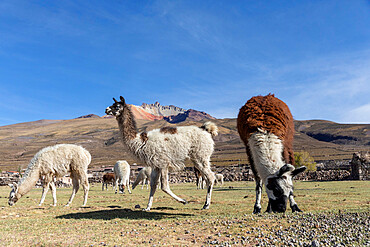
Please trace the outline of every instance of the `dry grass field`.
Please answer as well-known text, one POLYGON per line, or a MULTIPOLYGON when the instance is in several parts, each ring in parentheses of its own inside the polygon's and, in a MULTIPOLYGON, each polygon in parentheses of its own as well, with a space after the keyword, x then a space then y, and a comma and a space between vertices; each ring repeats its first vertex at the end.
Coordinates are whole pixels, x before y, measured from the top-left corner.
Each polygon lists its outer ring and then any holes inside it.
MULTIPOLYGON (((58 206, 54 207, 48 206, 52 201, 51 194, 48 194, 44 206, 37 207, 41 194, 41 189, 34 188, 13 207, 7 206, 7 199, 10 189, 6 187, 0 187, 0 246, 208 246, 212 245, 225 246, 267 246, 273 245, 310 246, 313 241, 317 241, 324 246, 334 246, 337 242, 349 246, 360 246, 369 244, 370 192, 370 181, 320 182, 305 182, 295 181, 296 201, 305 213, 298 214, 262 214, 257 216, 251 214, 255 197, 254 182, 228 182, 222 187, 215 187, 210 210, 201 210, 205 197, 206 190, 196 190, 194 184, 175 184, 171 186, 175 193, 189 201, 186 206, 176 202, 160 190, 156 193, 152 211, 148 212, 135 208, 135 205, 146 206, 149 190, 137 188, 130 194, 114 194, 113 190, 101 191, 101 184, 96 184, 91 186, 87 207, 79 207, 82 203, 82 190, 78 193, 71 207, 64 207, 71 193, 71 188, 57 188, 58 206)), ((267 199, 264 193, 262 200, 264 209, 267 205, 267 199)))

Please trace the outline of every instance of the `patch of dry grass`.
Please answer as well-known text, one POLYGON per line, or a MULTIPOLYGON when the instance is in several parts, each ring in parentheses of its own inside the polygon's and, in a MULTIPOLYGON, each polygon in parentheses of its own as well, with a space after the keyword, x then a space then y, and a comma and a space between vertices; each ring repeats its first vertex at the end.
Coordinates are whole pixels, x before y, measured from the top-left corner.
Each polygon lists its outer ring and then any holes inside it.
MULTIPOLYGON (((34 189, 11 208, 7 204, 7 199, 10 188, 0 186, 0 245, 7 246, 136 246, 166 245, 171 246, 209 245, 211 243, 226 243, 239 245, 243 244, 252 245, 257 243, 258 234, 272 228, 284 228, 289 226, 289 212, 286 217, 270 217, 266 215, 256 216, 251 214, 255 198, 254 187, 254 182, 235 182, 227 183, 222 187, 216 187, 213 194, 211 208, 207 210, 201 210, 205 197, 206 190, 196 190, 193 184, 172 185, 173 191, 178 195, 188 200, 189 204, 183 205, 176 202, 167 195, 160 191, 156 193, 152 211, 144 212, 139 209, 135 209, 135 205, 146 206, 149 190, 136 188, 131 195, 127 194, 122 195, 116 194, 111 190, 102 192, 100 184, 91 187, 87 207, 81 208, 82 200, 82 190, 77 194, 71 208, 62 206, 67 202, 71 192, 70 188, 57 189, 58 207, 47 206, 53 201, 49 193, 42 208, 37 206, 41 193, 41 189, 34 189), (256 228, 263 229, 257 233, 256 228)), ((301 209, 308 213, 336 212, 340 210, 350 212, 369 212, 370 200, 370 182, 351 181, 339 182, 305 182, 295 181, 295 188, 296 200, 301 209)), ((267 199, 264 194, 263 201, 263 209, 267 207, 267 199)))

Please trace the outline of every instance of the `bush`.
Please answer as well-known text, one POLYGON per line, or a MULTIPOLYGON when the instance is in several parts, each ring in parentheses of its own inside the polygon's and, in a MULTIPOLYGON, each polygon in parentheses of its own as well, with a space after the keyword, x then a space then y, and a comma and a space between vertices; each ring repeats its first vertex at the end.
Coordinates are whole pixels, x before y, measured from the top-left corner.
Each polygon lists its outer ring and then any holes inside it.
POLYGON ((298 152, 294 152, 295 166, 295 167, 306 166, 308 171, 316 171, 316 163, 309 153, 305 151, 302 151, 298 152))

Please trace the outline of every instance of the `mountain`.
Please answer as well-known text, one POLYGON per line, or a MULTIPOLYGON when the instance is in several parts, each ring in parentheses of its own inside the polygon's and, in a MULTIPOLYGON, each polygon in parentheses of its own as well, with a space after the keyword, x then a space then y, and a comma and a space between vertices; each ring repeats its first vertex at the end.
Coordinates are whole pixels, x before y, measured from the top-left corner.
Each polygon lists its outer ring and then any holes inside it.
POLYGON ((176 106, 171 105, 167 106, 162 106, 158 101, 153 104, 148 104, 144 103, 140 106, 130 105, 133 114, 136 119, 140 119, 153 121, 154 120, 164 120, 170 123, 179 123, 188 120, 195 121, 199 121, 209 119, 216 119, 207 113, 191 109, 187 110, 176 106))

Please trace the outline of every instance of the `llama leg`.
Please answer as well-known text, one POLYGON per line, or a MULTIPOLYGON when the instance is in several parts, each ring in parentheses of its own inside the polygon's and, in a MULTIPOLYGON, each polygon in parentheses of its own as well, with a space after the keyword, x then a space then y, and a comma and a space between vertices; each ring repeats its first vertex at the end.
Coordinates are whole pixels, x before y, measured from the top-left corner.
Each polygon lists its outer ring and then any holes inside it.
POLYGON ((132 194, 131 190, 130 189, 130 181, 131 180, 127 179, 126 184, 127 189, 130 195, 131 194, 132 194))
POLYGON ((41 198, 39 205, 40 206, 42 205, 45 199, 46 195, 48 191, 50 182, 48 181, 46 181, 46 177, 44 182, 43 185, 43 190, 41 198))
POLYGON ((169 186, 168 177, 168 169, 162 169, 161 172, 160 179, 161 183, 161 187, 163 191, 179 202, 184 203, 182 204, 187 204, 187 201, 175 195, 171 190, 169 186))
POLYGON ((69 206, 72 202, 75 196, 75 195, 79 189, 79 180, 74 176, 73 175, 72 180, 73 188, 71 196, 68 202, 65 206, 69 206))
POLYGON ((117 181, 118 180, 114 179, 113 184, 113 189, 115 192, 116 195, 117 193, 117 181))
MULTIPOLYGON (((144 186, 147 182, 145 177, 142 181, 142 188, 141 188, 142 190, 144 186)), ((134 186, 133 187, 134 189, 134 186)))
POLYGON ((207 162, 199 163, 197 166, 197 167, 201 173, 206 183, 207 187, 207 192, 205 204, 204 203, 203 209, 208 209, 210 205, 211 201, 212 192, 215 181, 215 175, 211 170, 209 161, 205 161, 207 162))
POLYGON ((50 184, 50 188, 52 192, 53 199, 53 203, 52 206, 56 206, 57 204, 56 191, 56 187, 54 182, 51 182, 50 184))
POLYGON ((158 168, 154 168, 152 171, 151 175, 150 184, 150 194, 148 204, 146 209, 143 210, 148 211, 151 209, 153 201, 153 197, 157 188, 158 180, 159 180, 160 170, 158 168))
MULTIPOLYGON (((255 179, 256 185, 255 191, 256 193, 256 199, 254 207, 253 214, 256 214, 261 213, 261 205, 262 187, 262 182, 255 167, 254 161, 252 158, 251 152, 247 144, 246 149, 246 151, 250 165, 251 169, 255 179)), ((269 207, 268 206, 267 211, 269 210, 269 207)))
POLYGON ((302 212, 302 210, 298 208, 298 206, 294 199, 293 193, 290 193, 289 198, 290 206, 292 210, 292 212, 302 212))
POLYGON ((89 189, 89 185, 88 181, 87 172, 86 174, 82 175, 80 179, 81 184, 84 191, 84 197, 83 206, 82 204, 83 208, 85 206, 87 202, 89 189))
POLYGON ((262 183, 260 178, 259 177, 255 177, 256 185, 255 192, 256 190, 256 200, 255 202, 253 214, 256 214, 261 213, 261 204, 262 188, 262 183))

